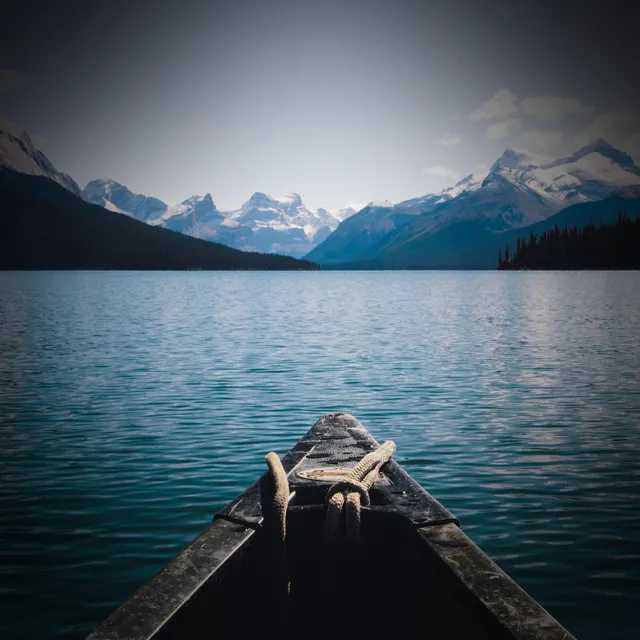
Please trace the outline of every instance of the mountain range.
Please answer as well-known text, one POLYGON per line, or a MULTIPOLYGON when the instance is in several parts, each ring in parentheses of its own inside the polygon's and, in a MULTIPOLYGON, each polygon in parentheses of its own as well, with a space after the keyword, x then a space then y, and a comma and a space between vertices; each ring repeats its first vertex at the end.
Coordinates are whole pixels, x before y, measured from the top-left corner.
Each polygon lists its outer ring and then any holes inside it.
MULTIPOLYGON (((317 265, 288 256, 241 251, 219 243, 202 240, 167 229, 157 228, 116 211, 90 203, 83 192, 71 177, 59 171, 34 144, 30 137, 9 123, 0 120, 0 269, 316 269, 317 265)), ((158 200, 133 198, 130 203, 142 217, 147 214, 152 220, 159 207, 158 200)), ((192 203, 193 217, 199 216, 202 210, 208 211, 207 198, 192 203)))
POLYGON ((132 218, 89 203, 47 176, 22 173, 2 166, 0 170, 0 269, 142 269, 146 270, 221 269, 318 269, 317 265, 287 256, 240 251, 224 245, 195 238, 166 229, 151 226, 132 218))
POLYGON ((123 214, 153 226, 159 226, 198 238, 217 242, 246 251, 282 254, 300 258, 331 234, 339 223, 356 211, 348 207, 333 213, 323 208, 313 209, 305 206, 299 194, 294 193, 281 197, 272 197, 257 191, 237 210, 221 211, 216 207, 211 194, 195 195, 178 204, 168 204, 155 197, 132 192, 128 187, 110 179, 92 180, 83 191, 70 176, 59 171, 34 144, 29 135, 8 121, 0 118, 0 166, 25 174, 49 178, 90 203, 99 205, 111 211, 123 214))
POLYGON ((600 140, 554 161, 538 163, 525 152, 507 149, 484 175, 468 175, 452 187, 398 203, 371 202, 359 211, 344 208, 336 213, 306 207, 298 193, 276 198, 261 192, 254 193, 238 210, 222 211, 217 208, 211 194, 195 195, 176 205, 170 205, 155 197, 136 193, 120 183, 106 179, 90 181, 82 191, 71 177, 59 171, 35 146, 27 134, 0 120, 0 165, 10 176, 14 172, 53 181, 85 203, 97 205, 113 214, 197 238, 252 252, 278 253, 305 259, 329 268, 495 268, 498 248, 537 229, 542 230, 565 219, 572 219, 581 225, 608 218, 613 203, 633 215, 640 205, 640 170, 629 155, 600 140))
MULTIPOLYGON (((604 201, 625 188, 640 184, 640 170, 627 155, 602 140, 584 147, 569 156, 537 166, 528 154, 507 149, 484 176, 468 176, 452 187, 441 192, 398 203, 372 203, 340 224, 336 230, 305 257, 324 266, 370 268, 492 268, 496 266, 497 247, 503 245, 510 232, 518 230, 527 235, 530 227, 549 219, 559 212, 573 205, 604 201)), ((625 192, 622 203, 633 209, 637 190, 631 189, 625 192)), ((596 207, 587 210, 595 212, 596 207)))
POLYGON ((311 209, 304 205, 300 195, 295 193, 276 198, 261 192, 254 193, 239 209, 231 211, 221 211, 216 207, 211 194, 195 195, 177 205, 169 205, 156 198, 131 192, 127 187, 112 180, 101 179, 92 181, 84 188, 84 196, 88 201, 113 211, 125 214, 155 226, 160 226, 203 239, 217 241, 242 250, 277 253, 300 257, 327 238, 345 217, 355 212, 351 209, 344 209, 335 214, 323 208, 311 209))

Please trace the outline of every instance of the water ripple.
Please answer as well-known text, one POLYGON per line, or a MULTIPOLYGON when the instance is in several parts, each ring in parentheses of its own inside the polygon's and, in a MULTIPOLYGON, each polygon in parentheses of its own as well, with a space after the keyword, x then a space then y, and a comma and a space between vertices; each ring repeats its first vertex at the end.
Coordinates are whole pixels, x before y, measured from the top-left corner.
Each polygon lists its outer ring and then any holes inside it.
POLYGON ((0 571, 0 636, 12 638, 80 638, 204 528, 213 514, 263 472, 265 451, 286 452, 323 412, 345 410, 357 416, 379 440, 394 438, 400 463, 461 519, 464 528, 478 544, 579 638, 636 638, 640 575, 640 395, 639 364, 640 273, 118 273, 0 273, 0 547, 4 552, 0 571))

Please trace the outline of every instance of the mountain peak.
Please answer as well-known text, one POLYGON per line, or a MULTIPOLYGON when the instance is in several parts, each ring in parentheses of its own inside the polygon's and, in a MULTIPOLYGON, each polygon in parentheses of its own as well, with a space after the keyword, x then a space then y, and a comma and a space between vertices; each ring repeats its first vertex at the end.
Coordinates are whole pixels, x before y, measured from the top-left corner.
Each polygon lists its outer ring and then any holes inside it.
POLYGON ((281 197, 276 198, 277 201, 288 210, 292 211, 297 209, 298 207, 302 207, 303 205, 302 199, 299 193, 293 192, 281 197))
POLYGON ((47 177, 83 199, 84 197, 81 189, 70 176, 58 170, 51 162, 36 146, 28 134, 4 116, 0 116, 0 166, 22 173, 47 177))
POLYGON ((112 179, 108 178, 100 178, 102 179, 91 180, 86 186, 83 191, 85 198, 94 203, 100 204, 97 200, 94 202, 95 198, 100 198, 111 199, 112 194, 119 193, 121 198, 125 194, 130 197, 134 195, 127 187, 112 179))
POLYGON ((624 198, 635 199, 640 199, 640 184, 635 184, 637 185, 632 185, 626 186, 620 189, 616 192, 616 196, 617 195, 624 198))
POLYGON ((250 207, 272 207, 276 205, 276 201, 265 193, 263 192, 254 192, 247 202, 243 206, 243 208, 250 207))
POLYGON ((110 186, 119 184, 115 180, 108 178, 100 178, 91 181, 85 186, 85 190, 88 189, 93 188, 110 186))
POLYGON ((16 139, 27 141, 31 144, 31 139, 27 133, 23 130, 18 127, 15 123, 4 116, 0 113, 0 132, 1 132, 16 139))
POLYGON ((474 177, 473 173, 470 174, 464 177, 455 184, 454 187, 457 187, 465 185, 471 183, 474 177))
POLYGON ((201 199, 195 206, 196 211, 209 211, 213 212, 213 211, 217 212, 216 206, 210 193, 206 193, 201 199))
POLYGON ((190 207, 194 207, 204 205, 215 209, 215 205, 213 201, 212 195, 210 193, 206 193, 204 196, 196 195, 192 196, 181 203, 182 204, 190 207))
POLYGON ((367 204, 367 207, 384 208, 393 208, 396 206, 388 200, 384 200, 386 201, 372 201, 367 204))
POLYGON ((502 169, 500 168, 516 169, 525 168, 530 166, 533 164, 532 159, 527 153, 514 150, 515 149, 506 149, 503 153, 493 164, 490 169, 490 173, 502 169))
POLYGON ((612 150, 618 150, 603 138, 599 138, 590 145, 586 145, 587 147, 591 147, 595 150, 605 150, 603 151, 612 150))
POLYGON ((625 152, 618 149, 600 137, 595 141, 582 147, 569 156, 557 160, 541 167, 545 169, 552 168, 565 164, 574 163, 591 154, 596 153, 622 167, 640 175, 640 170, 635 164, 632 158, 625 152))

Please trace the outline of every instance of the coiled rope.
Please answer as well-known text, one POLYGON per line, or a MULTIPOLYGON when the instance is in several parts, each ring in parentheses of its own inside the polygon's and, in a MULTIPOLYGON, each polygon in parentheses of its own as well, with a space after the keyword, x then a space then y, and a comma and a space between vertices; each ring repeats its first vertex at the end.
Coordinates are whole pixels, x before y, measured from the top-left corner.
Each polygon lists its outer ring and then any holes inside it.
POLYGON ((396 448, 394 441, 386 441, 380 448, 365 455, 352 470, 346 478, 335 483, 331 486, 327 494, 327 507, 325 523, 325 536, 328 541, 335 540, 339 530, 343 512, 344 512, 344 521, 348 539, 353 542, 360 542, 361 504, 367 507, 370 503, 369 490, 378 477, 380 468, 390 459, 396 448))
MULTIPOLYGON (((378 477, 380 469, 392 456, 396 448, 394 441, 386 441, 382 446, 364 456, 351 471, 346 478, 335 483, 328 489, 326 501, 325 538, 329 541, 336 541, 343 519, 348 539, 353 542, 360 542, 361 505, 368 506, 370 502, 369 491, 378 477)), ((273 516, 270 526, 274 538, 283 549, 286 536, 286 514, 289 497, 289 486, 286 473, 277 454, 269 452, 266 459, 273 488, 271 504, 273 516)))

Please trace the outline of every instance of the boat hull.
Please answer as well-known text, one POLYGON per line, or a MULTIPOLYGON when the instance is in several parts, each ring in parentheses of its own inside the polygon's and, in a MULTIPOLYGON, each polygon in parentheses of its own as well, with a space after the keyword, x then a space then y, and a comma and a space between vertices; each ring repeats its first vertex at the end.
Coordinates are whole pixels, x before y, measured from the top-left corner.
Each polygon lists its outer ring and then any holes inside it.
POLYGON ((264 475, 222 510, 207 529, 91 634, 89 640, 247 637, 266 633, 286 637, 327 638, 327 634, 412 637, 553 639, 562 640, 573 638, 559 623, 512 580, 463 533, 456 518, 401 468, 393 459, 383 466, 381 475, 370 491, 371 505, 362 508, 361 541, 358 545, 342 539, 330 543, 324 538, 325 498, 336 468, 351 469, 363 456, 379 447, 377 442, 355 418, 347 414, 326 414, 282 460, 292 492, 287 513, 286 560, 274 548, 269 511, 270 479, 264 475))

